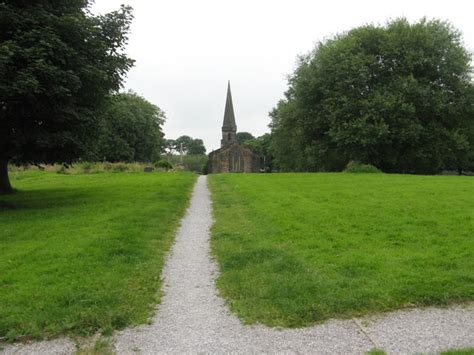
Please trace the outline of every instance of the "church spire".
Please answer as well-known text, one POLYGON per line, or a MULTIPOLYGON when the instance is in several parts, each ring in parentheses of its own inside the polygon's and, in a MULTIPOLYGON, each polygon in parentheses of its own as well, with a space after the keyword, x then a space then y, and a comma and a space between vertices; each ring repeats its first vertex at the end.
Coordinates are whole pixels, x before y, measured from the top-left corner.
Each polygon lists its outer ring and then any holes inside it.
POLYGON ((221 146, 229 145, 236 142, 236 135, 237 127, 235 122, 235 118, 232 99, 231 92, 230 83, 230 79, 228 83, 227 94, 222 131, 222 135, 221 146))
POLYGON ((227 95, 225 109, 223 125, 222 129, 227 129, 236 131, 237 127, 236 126, 234 113, 230 84, 230 79, 228 82, 227 95))

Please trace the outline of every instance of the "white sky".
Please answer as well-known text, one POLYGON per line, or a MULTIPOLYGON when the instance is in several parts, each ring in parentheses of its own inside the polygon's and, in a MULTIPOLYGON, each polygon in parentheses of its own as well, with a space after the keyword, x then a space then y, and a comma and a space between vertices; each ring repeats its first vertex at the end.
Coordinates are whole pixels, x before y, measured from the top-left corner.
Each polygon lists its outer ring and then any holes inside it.
POLYGON ((97 0, 92 10, 98 14, 116 9, 123 3, 133 7, 135 18, 133 23, 127 52, 137 63, 130 72, 124 88, 134 90, 167 112, 167 121, 164 128, 167 138, 175 138, 184 134, 203 139, 209 152, 219 147, 226 94, 227 80, 231 80, 231 84, 238 131, 247 131, 257 136, 268 131, 269 118, 268 113, 282 97, 287 85, 286 77, 294 70, 297 55, 306 53, 312 49, 317 42, 336 34, 367 23, 383 24, 389 19, 403 16, 414 22, 424 16, 449 21, 463 32, 465 45, 472 51, 474 47, 474 0, 390 0, 330 0, 326 1, 294 0, 97 0))

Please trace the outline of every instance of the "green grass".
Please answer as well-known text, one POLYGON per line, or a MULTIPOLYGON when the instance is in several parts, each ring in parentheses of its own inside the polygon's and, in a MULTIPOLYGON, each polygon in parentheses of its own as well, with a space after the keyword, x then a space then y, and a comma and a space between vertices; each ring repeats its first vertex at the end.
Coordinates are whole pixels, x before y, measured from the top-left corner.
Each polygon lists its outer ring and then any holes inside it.
POLYGON ((65 175, 34 171, 12 173, 12 183, 18 190, 17 194, 0 197, 0 340, 13 340, 55 336, 60 334, 89 335, 97 331, 109 332, 130 325, 146 322, 159 299, 160 277, 164 256, 172 243, 175 229, 187 206, 195 176, 190 173, 105 173, 81 175, 65 175))
POLYGON ((442 305, 474 300, 474 178, 450 176, 419 176, 376 174, 321 173, 317 174, 242 174, 210 175, 209 180, 213 196, 216 223, 212 230, 212 248, 222 272, 218 280, 218 288, 233 310, 247 323, 259 322, 272 326, 294 327, 307 325, 334 317, 343 318, 413 306, 442 305))
POLYGON ((455 350, 445 351, 440 354, 442 355, 474 355, 474 348, 468 348, 466 349, 455 350))
POLYGON ((386 355, 386 352, 382 350, 378 349, 373 349, 369 351, 365 354, 370 355, 386 355))

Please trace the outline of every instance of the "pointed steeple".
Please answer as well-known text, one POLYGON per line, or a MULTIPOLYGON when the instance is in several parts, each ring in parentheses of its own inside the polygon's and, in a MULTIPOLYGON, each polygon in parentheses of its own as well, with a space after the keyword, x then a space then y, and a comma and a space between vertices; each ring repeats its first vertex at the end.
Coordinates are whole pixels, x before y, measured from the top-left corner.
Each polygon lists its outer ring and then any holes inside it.
POLYGON ((237 129, 235 121, 235 117, 234 113, 230 84, 230 79, 228 82, 227 95, 225 109, 223 125, 223 129, 236 131, 237 129))
POLYGON ((227 95, 224 116, 223 124, 222 129, 222 136, 221 145, 222 147, 237 142, 236 137, 237 127, 235 122, 235 118, 232 99, 230 85, 230 80, 228 83, 227 95))

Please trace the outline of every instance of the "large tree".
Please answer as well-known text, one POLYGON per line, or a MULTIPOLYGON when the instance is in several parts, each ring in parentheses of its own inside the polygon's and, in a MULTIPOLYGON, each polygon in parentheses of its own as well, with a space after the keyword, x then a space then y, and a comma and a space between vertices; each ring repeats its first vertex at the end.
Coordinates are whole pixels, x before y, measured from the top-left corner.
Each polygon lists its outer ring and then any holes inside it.
POLYGON ((248 132, 238 132, 236 135, 238 142, 250 148, 253 152, 259 156, 260 160, 260 164, 264 169, 266 171, 271 171, 273 168, 273 156, 271 151, 271 147, 272 137, 270 133, 265 133, 264 135, 257 137, 248 132))
POLYGON ((251 141, 256 139, 255 138, 251 133, 247 132, 239 132, 236 134, 236 138, 238 142, 242 144, 243 143, 247 141, 251 141))
POLYGON ((93 138, 97 128, 96 110, 101 106, 108 95, 121 87, 122 79, 134 62, 123 53, 132 16, 130 7, 124 7, 107 15, 94 16, 89 12, 89 0, 44 0, 38 1, 16 0, 4 0, 0 5, 0 192, 10 192, 11 188, 8 178, 8 162, 49 163, 69 163, 87 154, 88 140, 93 138))
POLYGON ((100 112, 99 117, 101 120, 101 127, 96 150, 96 159, 114 162, 121 161, 132 162, 130 161, 150 162, 159 159, 164 143, 162 128, 165 118, 165 114, 161 109, 135 93, 131 91, 111 96, 108 102, 100 112))
POLYGON ((187 153, 189 155, 202 155, 206 153, 206 149, 204 145, 204 143, 202 139, 199 139, 195 138, 197 139, 192 139, 188 146, 187 153))
POLYGON ((181 154, 186 154, 187 152, 188 146, 193 139, 192 137, 185 135, 179 137, 174 141, 175 143, 175 150, 181 154))
POLYGON ((272 137, 270 133, 266 133, 256 138, 246 140, 242 143, 247 146, 255 153, 260 157, 260 163, 263 167, 265 171, 272 171, 273 167, 273 156, 271 148, 272 137))
POLYGON ((471 72, 471 55, 463 46, 460 32, 447 23, 436 20, 429 21, 424 19, 411 25, 406 19, 399 19, 382 26, 366 26, 355 29, 320 44, 309 54, 301 58, 298 66, 289 81, 289 88, 284 99, 271 114, 274 151, 278 165, 289 170, 339 170, 351 160, 372 164, 386 171, 397 172, 434 173, 446 167, 461 169, 467 167, 472 156, 473 146, 472 128, 474 117, 474 99, 471 72))
POLYGON ((174 147, 177 152, 189 155, 201 155, 206 153, 206 149, 202 140, 197 138, 193 138, 187 135, 183 135, 178 138, 174 141, 175 147, 174 147))

